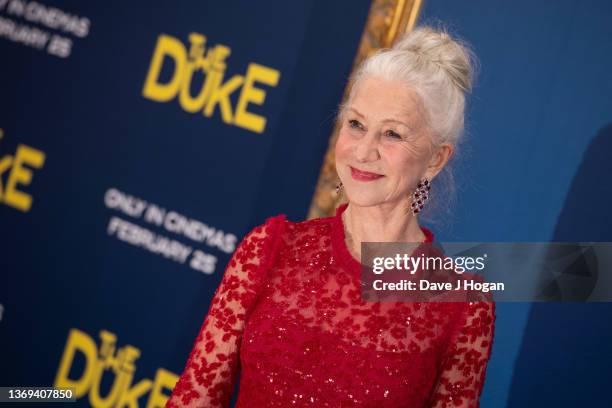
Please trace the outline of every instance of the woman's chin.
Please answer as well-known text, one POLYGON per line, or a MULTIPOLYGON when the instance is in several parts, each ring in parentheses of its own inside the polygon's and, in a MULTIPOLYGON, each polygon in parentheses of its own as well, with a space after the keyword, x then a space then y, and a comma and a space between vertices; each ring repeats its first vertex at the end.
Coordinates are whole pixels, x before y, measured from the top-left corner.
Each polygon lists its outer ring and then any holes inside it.
POLYGON ((347 197, 349 202, 353 205, 363 207, 369 207, 383 204, 387 201, 378 195, 353 193, 353 194, 347 192, 347 197))

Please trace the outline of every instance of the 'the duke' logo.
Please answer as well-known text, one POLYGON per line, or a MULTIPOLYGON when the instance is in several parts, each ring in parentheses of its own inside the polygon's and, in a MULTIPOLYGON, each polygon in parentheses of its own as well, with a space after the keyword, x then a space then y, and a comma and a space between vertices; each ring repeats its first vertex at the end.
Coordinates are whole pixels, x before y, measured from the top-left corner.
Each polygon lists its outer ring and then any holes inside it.
MULTIPOLYGON (((35 148, 23 144, 19 144, 14 155, 8 154, 0 157, 0 202, 23 212, 30 211, 32 204, 32 195, 20 190, 32 182, 33 173, 32 169, 39 169, 43 167, 45 160, 45 153, 35 148), (6 182, 3 181, 4 174, 7 174, 6 182)), ((4 132, 0 128, 0 139, 4 137, 4 132)))
POLYGON ((231 53, 231 49, 224 45, 219 44, 206 50, 206 36, 192 32, 189 36, 190 47, 189 52, 179 39, 163 34, 159 36, 152 58, 143 89, 143 97, 158 102, 168 102, 178 97, 178 101, 182 109, 190 113, 200 112, 206 117, 211 117, 218 105, 222 120, 226 123, 235 125, 261 134, 265 129, 267 118, 248 111, 248 104, 263 105, 266 97, 266 91, 258 87, 258 83, 273 87, 277 85, 280 75, 279 71, 256 63, 249 64, 245 75, 235 75, 224 81, 227 59, 231 53), (194 77, 203 78, 201 89, 193 96, 191 88, 194 77), (165 61, 172 70, 170 80, 162 80, 161 74, 165 61), (232 107, 231 95, 240 89, 236 106, 232 107))
POLYGON ((129 344, 118 348, 117 341, 117 335, 104 329, 99 332, 100 342, 99 347, 93 338, 85 332, 72 327, 69 333, 54 383, 54 387, 63 388, 74 388, 74 396, 78 399, 88 397, 89 405, 95 408, 109 408, 138 407, 140 398, 147 397, 146 407, 162 407, 166 405, 168 399, 168 395, 175 385, 179 377, 175 374, 162 368, 158 368, 153 379, 144 378, 135 383, 136 362, 141 356, 141 350, 129 344), (110 389, 106 383, 110 380, 110 389))

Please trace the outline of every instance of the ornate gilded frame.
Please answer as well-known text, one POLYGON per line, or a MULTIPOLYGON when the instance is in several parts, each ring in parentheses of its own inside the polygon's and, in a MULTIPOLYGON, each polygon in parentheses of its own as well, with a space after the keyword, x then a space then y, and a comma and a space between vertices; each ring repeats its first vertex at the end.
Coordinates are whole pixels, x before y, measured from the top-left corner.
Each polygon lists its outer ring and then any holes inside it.
MULTIPOLYGON (((373 0, 369 13, 358 51, 353 63, 353 70, 364 59, 369 55, 379 49, 389 47, 399 35, 411 30, 416 23, 422 4, 422 0, 373 0)), ((338 205, 342 203, 342 195, 336 194, 335 187, 338 182, 334 161, 334 148, 340 124, 336 122, 325 156, 307 218, 310 219, 329 216, 333 214, 338 205)), ((343 96, 343 101, 347 97, 350 86, 348 83, 343 96)))

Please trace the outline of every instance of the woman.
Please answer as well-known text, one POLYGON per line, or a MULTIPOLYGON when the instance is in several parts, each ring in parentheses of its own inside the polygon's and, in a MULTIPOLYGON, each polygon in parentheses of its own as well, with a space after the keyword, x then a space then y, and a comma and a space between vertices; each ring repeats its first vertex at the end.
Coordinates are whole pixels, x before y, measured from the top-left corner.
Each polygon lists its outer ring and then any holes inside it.
POLYGON ((379 52, 365 61, 356 72, 351 92, 339 115, 342 125, 335 149, 337 170, 349 203, 339 207, 334 217, 294 223, 279 214, 249 233, 233 255, 211 305, 184 370, 166 407, 200 406, 227 407, 240 369, 239 407, 477 407, 493 340, 495 313, 493 302, 363 302, 359 290, 361 242, 432 242, 432 232, 418 225, 418 216, 429 196, 430 185, 449 161, 463 128, 465 93, 471 89, 472 70, 469 50, 444 32, 421 27, 404 36, 392 49, 379 52))

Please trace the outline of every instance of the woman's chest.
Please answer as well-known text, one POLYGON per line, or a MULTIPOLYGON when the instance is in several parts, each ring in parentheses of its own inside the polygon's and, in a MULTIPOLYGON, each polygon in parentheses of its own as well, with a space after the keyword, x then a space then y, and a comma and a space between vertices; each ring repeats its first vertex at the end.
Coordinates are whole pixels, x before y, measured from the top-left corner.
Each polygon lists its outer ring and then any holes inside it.
POLYGON ((328 280, 313 276, 314 281, 295 282, 283 289, 275 281, 267 286, 248 320, 241 346, 241 361, 245 383, 277 395, 291 392, 304 395, 314 393, 330 402, 331 406, 418 406, 424 402, 435 381, 440 355, 444 345, 444 328, 427 321, 428 314, 421 306, 368 304, 359 300, 356 285, 346 282, 344 278, 328 280))

